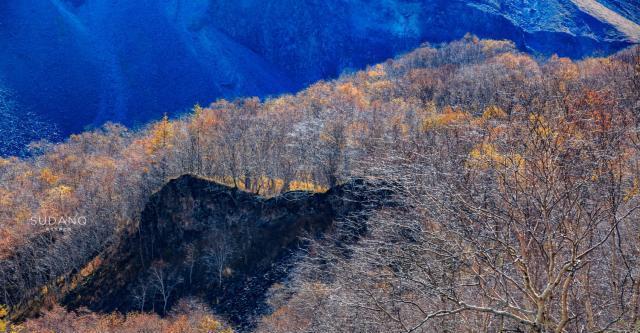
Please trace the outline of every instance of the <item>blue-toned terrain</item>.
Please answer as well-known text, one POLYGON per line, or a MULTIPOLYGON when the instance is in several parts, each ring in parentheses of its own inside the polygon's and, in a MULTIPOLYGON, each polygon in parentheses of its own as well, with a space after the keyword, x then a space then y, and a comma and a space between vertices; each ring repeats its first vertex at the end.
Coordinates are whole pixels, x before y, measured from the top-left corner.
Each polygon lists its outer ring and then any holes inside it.
POLYGON ((640 40, 639 11, 636 1, 610 0, 486 0, 281 0, 277 1, 233 0, 6 0, 0 2, 0 89, 12 98, 10 107, 0 108, 0 113, 11 115, 21 126, 2 125, 4 117, 0 118, 0 140, 11 140, 12 144, 0 143, 0 154, 16 153, 16 148, 37 137, 48 137, 54 126, 64 136, 111 120, 134 126, 160 117, 164 113, 177 114, 197 103, 208 103, 219 97, 267 96, 296 90, 319 79, 336 77, 340 73, 380 61, 416 47, 424 42, 441 42, 457 39, 470 32, 482 37, 511 39, 523 50, 544 54, 556 53, 577 58, 590 55, 607 54, 640 40), (18 134, 26 129, 30 135, 18 134))

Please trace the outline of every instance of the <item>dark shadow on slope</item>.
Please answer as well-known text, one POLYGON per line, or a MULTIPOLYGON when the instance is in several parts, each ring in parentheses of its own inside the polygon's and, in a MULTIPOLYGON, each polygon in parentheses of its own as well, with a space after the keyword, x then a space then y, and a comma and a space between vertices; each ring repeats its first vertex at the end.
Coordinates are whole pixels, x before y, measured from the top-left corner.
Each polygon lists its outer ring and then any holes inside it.
POLYGON ((143 213, 139 230, 126 235, 119 245, 101 256, 102 262, 97 270, 85 278, 64 299, 63 304, 71 308, 87 307, 95 311, 155 311, 161 314, 167 313, 176 301, 185 296, 197 296, 207 301, 217 313, 241 329, 252 328, 254 317, 266 312, 265 295, 271 284, 284 280, 295 263, 294 251, 305 247, 305 238, 319 238, 334 226, 335 220, 348 217, 365 220, 368 210, 381 206, 391 194, 385 190, 375 190, 375 186, 363 181, 353 181, 332 189, 325 193, 289 192, 273 198, 265 198, 199 178, 187 175, 172 181, 151 197, 143 213))

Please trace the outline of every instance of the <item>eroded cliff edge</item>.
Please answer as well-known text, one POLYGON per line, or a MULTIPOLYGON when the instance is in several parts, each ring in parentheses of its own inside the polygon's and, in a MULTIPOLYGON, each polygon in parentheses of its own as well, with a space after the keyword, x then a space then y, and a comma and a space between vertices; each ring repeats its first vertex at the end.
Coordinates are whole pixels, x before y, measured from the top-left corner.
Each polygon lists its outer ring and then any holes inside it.
POLYGON ((334 226, 334 221, 345 218, 364 221, 367 212, 383 204, 390 193, 362 180, 354 180, 323 193, 295 191, 271 198, 266 198, 190 175, 186 175, 171 181, 151 197, 142 215, 139 228, 126 234, 118 245, 99 256, 95 270, 80 279, 63 300, 63 304, 73 308, 86 307, 95 311, 145 311, 168 312, 173 304, 182 297, 195 296, 207 301, 218 313, 237 325, 246 325, 250 318, 264 310, 265 293, 272 284, 286 278, 288 270, 292 267, 296 250, 305 247, 305 239, 321 237, 334 226))

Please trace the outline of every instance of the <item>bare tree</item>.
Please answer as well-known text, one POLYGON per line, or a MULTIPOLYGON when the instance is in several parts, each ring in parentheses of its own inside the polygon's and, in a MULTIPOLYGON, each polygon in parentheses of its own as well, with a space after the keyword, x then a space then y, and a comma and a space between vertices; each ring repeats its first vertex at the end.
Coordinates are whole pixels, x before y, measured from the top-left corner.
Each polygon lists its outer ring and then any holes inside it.
POLYGON ((234 251, 232 244, 226 239, 221 232, 221 235, 212 241, 212 246, 206 250, 205 254, 203 257, 204 265, 214 272, 219 286, 222 286, 222 282, 225 272, 225 270, 234 251))
POLYGON ((148 280, 144 279, 139 279, 131 289, 131 296, 136 303, 138 304, 140 312, 144 312, 149 290, 151 287, 148 280))
POLYGON ((167 314, 167 307, 171 298, 172 294, 177 286, 184 282, 182 278, 174 272, 162 262, 156 262, 149 268, 150 281, 157 295, 159 295, 163 304, 162 313, 167 314))
POLYGON ((628 138, 635 135, 635 124, 627 123, 628 113, 609 101, 589 92, 585 97, 565 102, 573 113, 565 114, 554 107, 537 104, 512 114, 510 119, 488 120, 479 130, 464 122, 437 130, 422 137, 416 145, 398 143, 396 149, 384 147, 361 165, 361 175, 383 179, 392 184, 402 206, 380 212, 371 218, 368 238, 345 249, 342 243, 317 246, 317 256, 299 278, 300 288, 292 302, 306 310, 313 290, 326 288, 329 305, 313 310, 325 318, 308 325, 308 331, 386 331, 409 332, 455 331, 470 327, 484 332, 505 331, 548 332, 630 330, 637 315, 637 271, 625 252, 632 251, 640 202, 636 193, 635 149, 628 138))

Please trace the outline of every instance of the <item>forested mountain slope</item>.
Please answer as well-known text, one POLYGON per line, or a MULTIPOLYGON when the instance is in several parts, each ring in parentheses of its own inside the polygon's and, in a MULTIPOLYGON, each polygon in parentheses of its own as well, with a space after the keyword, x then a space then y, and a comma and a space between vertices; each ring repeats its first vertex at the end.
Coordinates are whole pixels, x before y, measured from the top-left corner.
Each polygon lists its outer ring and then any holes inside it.
MULTIPOLYGON (((328 232, 322 240, 309 244, 308 250, 283 281, 267 293, 270 314, 259 320, 258 332, 342 332, 346 330, 373 332, 484 331, 571 331, 579 329, 633 331, 640 319, 639 274, 640 152, 640 50, 637 46, 608 57, 577 61, 556 57, 539 60, 517 50, 511 41, 481 40, 471 36, 439 47, 424 46, 398 58, 331 81, 321 81, 296 94, 261 101, 257 99, 220 100, 177 120, 162 119, 136 131, 112 124, 74 136, 59 145, 40 145, 34 157, 0 159, 0 324, 44 308, 42 316, 23 322, 26 331, 136 332, 132 327, 160 327, 156 331, 171 332, 172 325, 199 325, 210 320, 211 308, 167 292, 162 286, 149 285, 147 302, 159 312, 158 304, 174 304, 163 319, 153 315, 95 314, 82 309, 70 312, 54 304, 91 305, 98 310, 112 310, 101 306, 100 295, 125 295, 123 287, 100 291, 76 304, 62 297, 67 291, 89 286, 94 272, 112 272, 120 282, 131 267, 102 267, 104 254, 132 246, 122 241, 149 229, 149 196, 172 179, 190 173, 269 198, 293 190, 322 192, 355 178, 381 182, 399 204, 367 214, 368 228, 358 230, 360 242, 341 242, 339 236, 328 232)), ((239 203, 229 212, 209 201, 202 209, 185 209, 195 201, 171 195, 175 182, 159 193, 167 194, 166 214, 204 212, 200 217, 224 215, 226 221, 256 222, 239 203)), ((200 219, 165 220, 170 231, 160 257, 174 263, 172 237, 180 234, 180 223, 197 223, 200 219)), ((189 281, 187 271, 170 266, 184 281, 189 281)), ((220 283, 219 275, 211 275, 209 283, 220 283)), ((94 275, 107 282, 110 274, 94 275)), ((343 230, 353 230, 347 218, 343 230)), ((203 183, 195 178, 194 191, 203 183)), ((194 263, 202 271, 205 261, 194 263)))
MULTIPOLYGON (((207 103, 219 97, 265 96, 298 90, 316 80, 336 77, 343 72, 361 68, 411 50, 424 42, 443 42, 457 39, 470 32, 482 37, 512 39, 520 49, 548 55, 554 53, 574 57, 608 54, 638 40, 637 7, 630 1, 609 1, 607 8, 594 1, 547 0, 541 1, 507 0, 381 0, 279 1, 164 0, 114 1, 108 0, 20 0, 0 3, 0 76, 7 89, 15 93, 16 102, 52 124, 57 124, 63 136, 113 120, 130 126, 161 118, 163 113, 176 114, 198 103, 207 103)), ((36 128, 35 133, 47 138, 47 128, 36 128)), ((16 153, 11 149, 3 149, 0 154, 16 153)))

